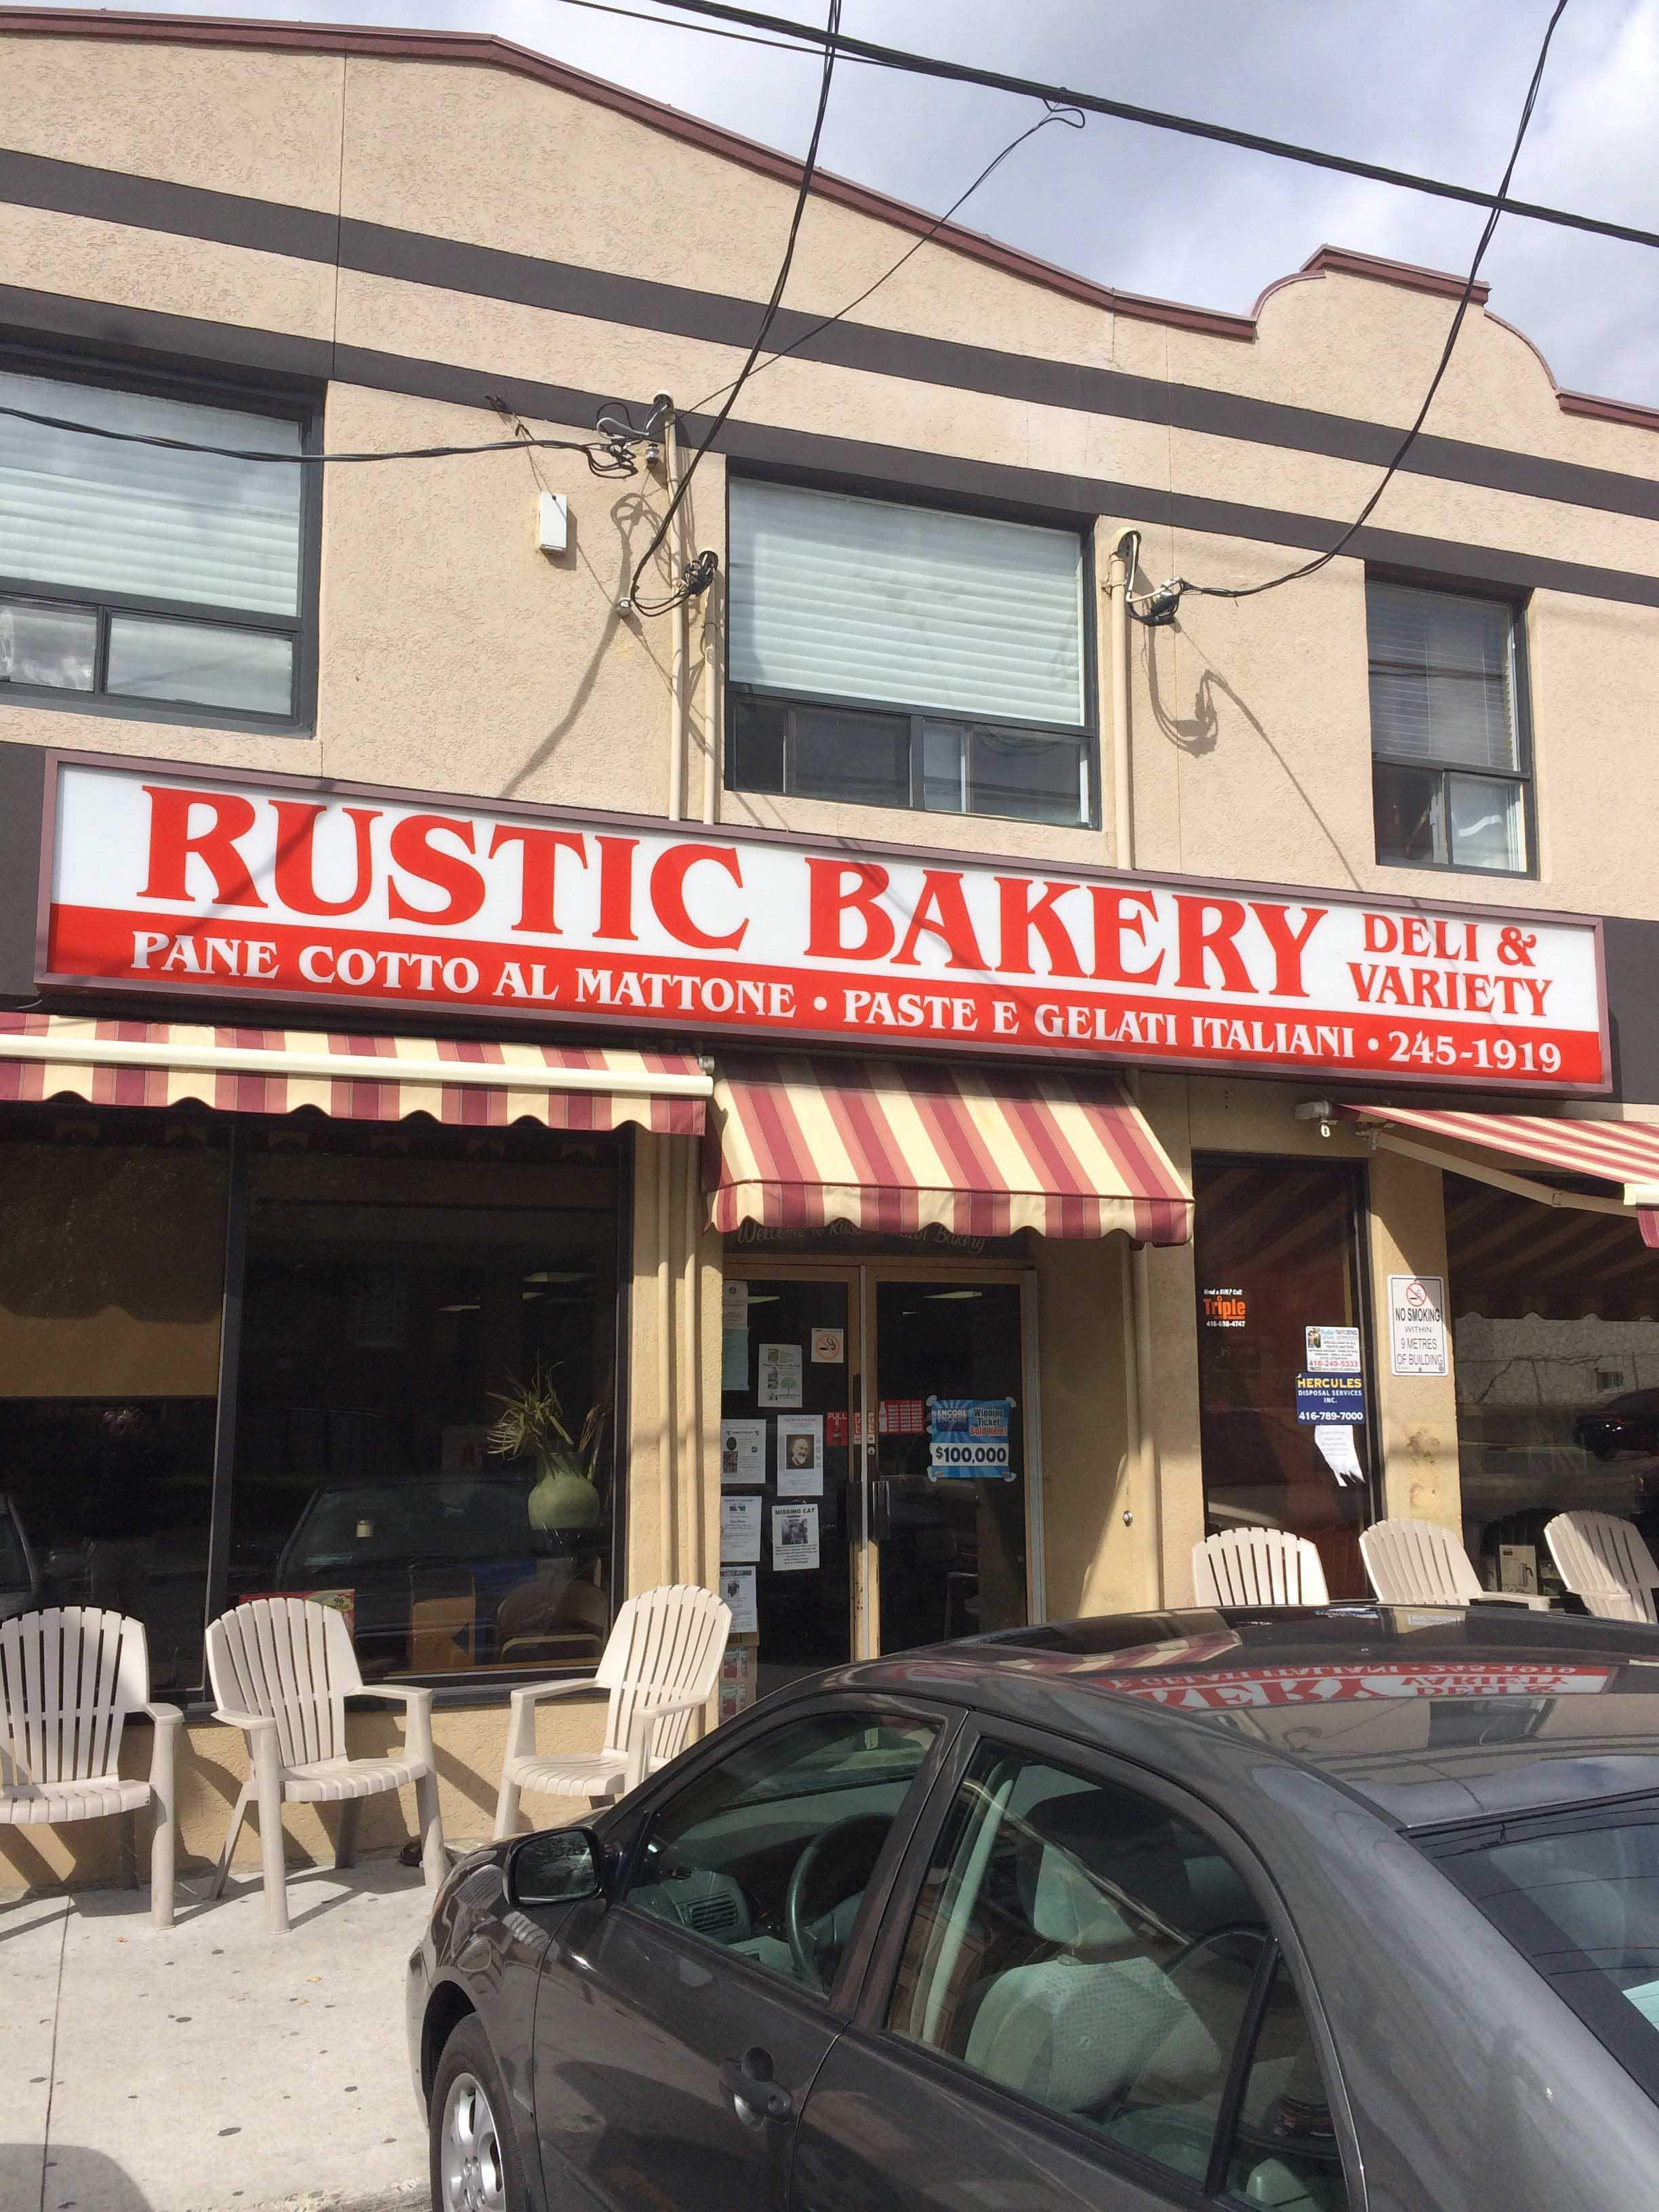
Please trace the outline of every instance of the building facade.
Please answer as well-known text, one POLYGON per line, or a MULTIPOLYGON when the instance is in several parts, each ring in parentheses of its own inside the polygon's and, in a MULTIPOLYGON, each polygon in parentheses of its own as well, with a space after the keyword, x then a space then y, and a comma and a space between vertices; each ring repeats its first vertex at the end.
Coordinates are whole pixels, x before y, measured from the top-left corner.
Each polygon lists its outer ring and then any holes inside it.
MULTIPOLYGON (((1334 1595, 1364 1595, 1358 1532, 1384 1514, 1455 1524, 1492 1583, 1548 1577, 1542 1523, 1565 1504, 1643 1514, 1659 1430, 1659 874, 1650 858, 1648 708, 1659 685, 1659 416, 1557 389, 1538 353, 1477 300, 1432 418, 1370 526, 1317 574, 1252 599, 1158 587, 1263 582, 1335 541, 1417 408, 1462 284, 1327 247, 1242 318, 1121 296, 947 225, 847 317, 930 220, 827 176, 811 191, 787 308, 719 441, 699 454, 770 291, 799 179, 793 161, 490 39, 12 11, 0 199, 0 1595, 111 1604, 145 1620, 157 1689, 192 1706, 180 1796, 186 1851, 216 1850, 241 1752, 206 1713, 204 1622, 260 1592, 324 1593, 349 1613, 365 1676, 432 1680, 451 1835, 487 1833, 511 1682, 593 1662, 618 1599, 662 1580, 722 1584, 740 1621, 729 1701, 842 1659, 1049 1616, 1186 1604, 1205 1530, 1262 1521, 1310 1537, 1334 1595)), ((117 1846, 94 1829, 0 1842, 0 1880, 98 1876, 117 1846)))

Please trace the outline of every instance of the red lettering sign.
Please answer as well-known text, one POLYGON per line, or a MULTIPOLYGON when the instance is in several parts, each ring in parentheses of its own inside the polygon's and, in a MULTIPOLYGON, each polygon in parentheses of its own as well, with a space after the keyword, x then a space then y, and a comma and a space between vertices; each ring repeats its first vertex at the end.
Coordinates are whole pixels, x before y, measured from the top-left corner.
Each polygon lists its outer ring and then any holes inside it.
POLYGON ((1604 1089, 1608 1063, 1597 926, 1547 915, 1433 911, 1328 892, 1307 896, 880 850, 825 850, 737 829, 661 823, 620 830, 596 821, 280 788, 196 769, 167 775, 68 759, 58 762, 45 982, 112 990, 383 1008, 452 1007, 590 1024, 858 1040, 878 1048, 916 1044, 1194 1066, 1213 1066, 1541 1090, 1604 1089))

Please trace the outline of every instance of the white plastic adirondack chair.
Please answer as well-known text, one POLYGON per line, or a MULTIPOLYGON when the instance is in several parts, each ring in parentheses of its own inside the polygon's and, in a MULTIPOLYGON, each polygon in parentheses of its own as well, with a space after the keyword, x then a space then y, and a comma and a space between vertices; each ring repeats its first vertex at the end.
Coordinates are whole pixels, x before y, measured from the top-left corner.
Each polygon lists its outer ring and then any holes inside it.
POLYGON ((1322 1605, 1328 1602, 1328 1586, 1319 1555, 1310 1541, 1279 1529, 1248 1526, 1212 1535, 1194 1547, 1192 1558, 1196 1602, 1201 1606, 1254 1605, 1322 1605))
POLYGON ((607 1802, 636 1785, 684 1747, 691 1715, 708 1703, 714 1690, 731 1626, 730 1608, 713 1593, 695 1585, 655 1587, 623 1603, 595 1674, 578 1680, 566 1679, 514 1690, 495 1830, 498 1841, 518 1832, 521 1793, 586 1798, 590 1803, 607 1802), (535 1753, 535 1707, 546 1699, 608 1690, 609 1705, 603 1748, 594 1753, 535 1753))
POLYGON ((1659 1583, 1659 1568, 1644 1542, 1631 1523, 1611 1515, 1577 1510, 1556 1516, 1545 1528, 1546 1541, 1566 1589, 1581 1598, 1592 1615, 1602 1619, 1653 1623, 1659 1620, 1656 1612, 1655 1589, 1659 1583))
POLYGON ((219 1720, 241 1729, 249 1739, 250 1773, 235 1806, 209 1896, 222 1895, 239 1832, 251 1802, 258 1809, 268 1924, 273 1932, 286 1932, 289 1923, 280 1808, 284 1802, 339 1805, 336 1864, 348 1867, 354 1860, 357 1807, 363 1798, 415 1785, 426 1885, 435 1889, 446 1871, 431 1732, 431 1692, 380 1684, 366 1690, 342 1613, 299 1597, 253 1600, 217 1618, 207 1630, 208 1663, 219 1720), (403 1753, 383 1758, 352 1759, 347 1752, 343 1701, 356 1697, 395 1699, 406 1707, 403 1753))
POLYGON ((146 1632, 137 1619, 88 1607, 28 1612, 0 1625, 0 1826, 54 1825, 143 1810, 151 1811, 151 1919, 159 1929, 173 1926, 175 1844, 174 1750, 182 1713, 173 1705, 150 1702, 146 1632), (117 1766, 125 1723, 135 1712, 149 1715, 154 1729, 149 1780, 121 1778, 117 1766))
POLYGON ((1373 1592, 1381 1604, 1464 1607, 1481 1601, 1540 1610, 1550 1608, 1546 1595, 1485 1590, 1455 1533, 1443 1524, 1414 1518, 1397 1518, 1377 1522, 1361 1533, 1360 1547, 1373 1592))

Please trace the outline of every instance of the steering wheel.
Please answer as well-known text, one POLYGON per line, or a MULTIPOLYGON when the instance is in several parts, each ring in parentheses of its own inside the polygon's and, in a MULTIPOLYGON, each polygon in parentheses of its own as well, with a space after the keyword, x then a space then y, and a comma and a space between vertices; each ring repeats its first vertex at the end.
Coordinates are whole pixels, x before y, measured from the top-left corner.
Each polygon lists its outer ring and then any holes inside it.
POLYGON ((1269 1929, 1261 1923, 1227 1923, 1200 1934, 1181 1945, 1163 1967, 1166 1976, 1172 1977, 1188 1965, 1194 1957, 1207 1948, 1230 1939, 1249 1937, 1264 1944, 1269 1940, 1269 1929))
POLYGON ((784 1906, 785 1932, 797 1974, 809 1986, 827 1994, 834 1976, 836 1960, 827 1972, 820 1959, 820 1946, 812 1931, 812 1923, 860 1891, 868 1881, 891 1824, 888 1814, 863 1814, 837 1822, 812 1837, 797 1859, 789 1880, 784 1906))

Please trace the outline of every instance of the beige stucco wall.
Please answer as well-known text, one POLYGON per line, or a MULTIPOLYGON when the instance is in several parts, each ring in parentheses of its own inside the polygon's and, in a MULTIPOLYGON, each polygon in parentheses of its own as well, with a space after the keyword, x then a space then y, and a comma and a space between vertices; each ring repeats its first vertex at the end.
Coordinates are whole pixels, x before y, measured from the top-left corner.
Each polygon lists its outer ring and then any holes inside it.
MULTIPOLYGON (((315 736, 279 738, 0 706, 0 738, 648 812, 666 809, 672 623, 618 616, 616 592, 663 497, 659 482, 600 483, 573 455, 505 456, 333 473, 326 490, 321 622, 324 673, 315 736), (574 550, 550 561, 531 539, 538 485, 569 496, 574 550)), ((7 141, 22 149, 747 301, 764 297, 793 196, 790 185, 545 82, 475 64, 8 36, 7 141)), ((1287 589, 1238 604, 1188 596, 1174 629, 1133 632, 1135 837, 1141 866, 1517 905, 1659 913, 1641 807, 1607 805, 1648 776, 1644 732, 1659 701, 1659 611, 1540 590, 1527 614, 1540 805, 1537 883, 1377 868, 1373 854, 1362 567, 1349 559, 1287 589)), ((1 208, 0 246, 14 281, 49 291, 414 356, 476 373, 479 398, 504 377, 695 404, 734 372, 742 348, 39 209, 1 208)), ((1448 298, 1349 274, 1310 275, 1273 290, 1249 341, 1135 319, 930 243, 860 313, 879 327, 980 345, 1009 332, 1031 354, 1396 424, 1409 421, 1452 312, 1448 298)), ((879 486, 884 453, 1103 479, 1322 516, 1352 514, 1376 480, 1370 465, 795 358, 769 369, 744 396, 745 420, 855 441, 879 486)), ((1492 314, 1470 317, 1430 427, 1437 434, 1649 477, 1658 433, 1563 413, 1535 350, 1492 314)), ((1389 488, 1375 523, 1413 535, 1659 574, 1659 523, 1406 471, 1389 488)), ((1099 832, 721 793, 724 817, 830 836, 908 840, 1085 862, 1112 857, 1111 823, 1099 832)), ((911 239, 872 216, 816 198, 810 205, 787 303, 830 313, 888 267, 911 239)), ((327 439, 347 449, 479 439, 498 430, 493 412, 334 384, 327 439)), ((1146 522, 1140 578, 1247 582, 1296 564, 1303 551, 1146 522)), ((724 551, 724 475, 713 456, 700 474, 688 543, 724 551)), ((694 727, 686 801, 701 799, 700 737, 694 727)))

